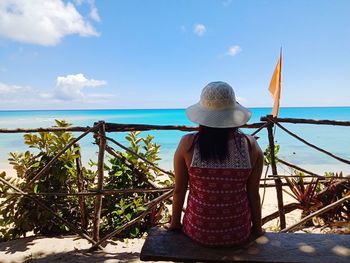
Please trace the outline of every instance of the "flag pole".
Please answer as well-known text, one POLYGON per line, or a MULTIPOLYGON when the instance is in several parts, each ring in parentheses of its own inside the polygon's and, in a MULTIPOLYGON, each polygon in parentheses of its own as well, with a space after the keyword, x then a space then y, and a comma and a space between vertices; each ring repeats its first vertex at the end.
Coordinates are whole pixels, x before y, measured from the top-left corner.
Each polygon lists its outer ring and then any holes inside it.
MULTIPOLYGON (((272 76, 271 81, 269 86, 269 90, 274 101, 274 102, 271 118, 278 117, 279 108, 280 104, 281 88, 282 70, 282 47, 281 45, 279 59, 272 76)), ((277 165, 275 157, 275 146, 274 142, 276 127, 272 121, 268 119, 268 125, 267 130, 268 128, 269 145, 271 162, 271 166, 273 175, 278 175, 277 165)), ((284 208, 283 203, 283 197, 282 182, 280 178, 275 180, 276 191, 280 221, 280 225, 281 229, 284 229, 286 225, 284 208)))
POLYGON ((282 78, 282 45, 280 48, 280 63, 279 67, 280 65, 279 74, 279 94, 280 92, 279 97, 279 101, 280 103, 281 88, 282 88, 281 84, 282 78))

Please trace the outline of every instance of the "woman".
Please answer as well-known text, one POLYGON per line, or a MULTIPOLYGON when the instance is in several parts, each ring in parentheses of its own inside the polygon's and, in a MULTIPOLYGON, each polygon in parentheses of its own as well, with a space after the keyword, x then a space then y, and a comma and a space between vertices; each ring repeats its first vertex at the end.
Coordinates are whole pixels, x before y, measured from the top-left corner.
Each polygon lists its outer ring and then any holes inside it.
POLYGON ((237 128, 247 123, 251 116, 251 112, 236 102, 234 91, 226 82, 211 82, 202 90, 200 102, 188 108, 186 112, 190 120, 200 125, 198 133, 185 135, 181 140, 174 156, 175 182, 170 230, 182 228, 183 232, 192 239, 202 244, 212 246, 234 246, 243 244, 252 236, 259 236, 263 234, 261 222, 261 214, 259 190, 259 184, 263 163, 263 154, 256 141, 253 137, 242 134, 237 128), (181 215, 186 193, 189 185, 189 192, 186 209, 181 226, 181 215))

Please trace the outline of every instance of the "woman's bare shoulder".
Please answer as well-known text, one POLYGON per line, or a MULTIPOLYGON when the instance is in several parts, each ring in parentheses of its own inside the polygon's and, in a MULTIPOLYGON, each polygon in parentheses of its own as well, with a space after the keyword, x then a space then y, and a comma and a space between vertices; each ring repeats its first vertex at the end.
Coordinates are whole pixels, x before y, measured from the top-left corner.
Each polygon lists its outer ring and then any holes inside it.
POLYGON ((250 135, 244 134, 245 138, 246 137, 250 144, 252 148, 260 148, 256 138, 255 137, 250 135))
POLYGON ((180 144, 181 148, 186 149, 190 148, 193 144, 194 140, 196 139, 197 133, 189 133, 183 136, 182 136, 179 146, 180 144))
POLYGON ((199 133, 195 132, 193 133, 189 133, 182 136, 182 140, 185 141, 189 142, 193 142, 193 141, 197 135, 199 133))

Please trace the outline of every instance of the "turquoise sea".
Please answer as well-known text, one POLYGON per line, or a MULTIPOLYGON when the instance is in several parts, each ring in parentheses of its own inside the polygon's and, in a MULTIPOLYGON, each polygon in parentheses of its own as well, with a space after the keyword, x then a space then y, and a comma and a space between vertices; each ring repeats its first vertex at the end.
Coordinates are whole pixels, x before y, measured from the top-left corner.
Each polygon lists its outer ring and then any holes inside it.
MULTIPOLYGON (((182 125, 195 125, 186 118, 185 109, 137 109, 133 110, 64 110, 16 111, 0 111, 0 128, 14 128, 47 127, 54 125, 54 119, 63 119, 76 126, 92 126, 94 122, 101 120, 114 123, 137 124, 182 125)), ((350 175, 350 166, 333 159, 308 147, 277 128, 276 133, 276 142, 282 146, 278 157, 305 168, 311 169, 315 172, 334 171, 342 171, 350 175)), ((289 129, 310 142, 345 159, 350 159, 350 127, 342 127, 318 125, 284 124, 289 129)), ((310 107, 308 108, 281 108, 279 117, 283 117, 315 119, 350 120, 350 107, 310 107)), ((172 169, 172 158, 178 142, 184 132, 176 131, 146 131, 144 135, 150 134, 155 136, 154 141, 161 145, 161 166, 167 169, 172 169)), ((23 134, 0 134, 0 171, 7 170, 11 168, 7 160, 9 152, 26 150, 23 141, 23 134)), ((96 159, 97 146, 93 144, 92 136, 87 136, 81 143, 84 164, 90 159, 96 159)), ((249 123, 259 122, 261 116, 265 116, 271 112, 271 108, 251 108, 253 116, 249 123)), ((265 149, 267 145, 267 135, 265 131, 258 134, 261 148, 265 149)), ((114 133, 109 135, 124 143, 124 133, 114 133)), ((243 130, 248 134, 255 130, 243 130)), ((279 167, 283 171, 284 167, 279 167)))

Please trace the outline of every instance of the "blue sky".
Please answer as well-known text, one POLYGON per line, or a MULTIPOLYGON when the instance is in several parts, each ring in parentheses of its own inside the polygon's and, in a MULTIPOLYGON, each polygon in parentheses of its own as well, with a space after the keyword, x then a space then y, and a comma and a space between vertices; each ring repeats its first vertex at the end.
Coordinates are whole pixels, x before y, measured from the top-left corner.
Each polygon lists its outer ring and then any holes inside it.
POLYGON ((230 83, 234 88, 239 101, 249 107, 271 107, 273 103, 267 89, 279 54, 279 48, 283 46, 283 82, 281 106, 350 106, 350 1, 344 0, 273 0, 149 0, 69 0, 0 0, 0 110, 13 109, 81 109, 122 108, 183 108, 198 101, 201 89, 209 82, 220 80, 230 83))

